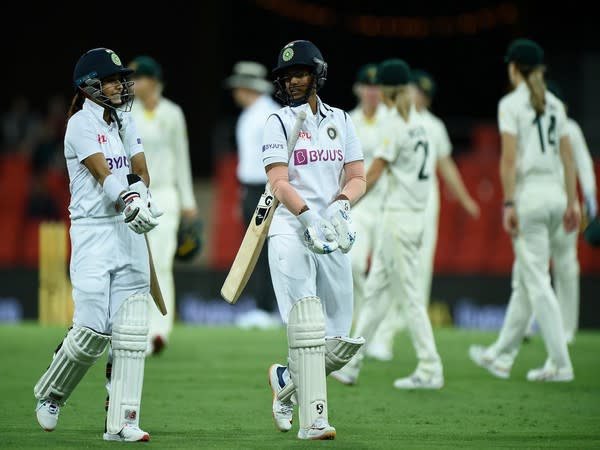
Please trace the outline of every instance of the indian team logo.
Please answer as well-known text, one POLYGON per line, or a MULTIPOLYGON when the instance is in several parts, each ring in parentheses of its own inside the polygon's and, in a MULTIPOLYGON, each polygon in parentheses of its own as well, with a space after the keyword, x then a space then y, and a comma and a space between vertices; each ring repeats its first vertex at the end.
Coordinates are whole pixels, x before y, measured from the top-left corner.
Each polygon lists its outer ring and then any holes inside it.
POLYGON ((114 64, 118 66, 121 66, 122 64, 120 59, 117 54, 112 51, 108 51, 111 53, 111 59, 114 64))
POLYGON ((288 62, 289 61, 293 58, 294 54, 294 52, 293 48, 289 47, 283 51, 282 58, 284 62, 288 62))
POLYGON ((337 133, 336 129, 332 126, 329 126, 327 129, 327 133, 330 139, 333 140, 337 137, 337 133))

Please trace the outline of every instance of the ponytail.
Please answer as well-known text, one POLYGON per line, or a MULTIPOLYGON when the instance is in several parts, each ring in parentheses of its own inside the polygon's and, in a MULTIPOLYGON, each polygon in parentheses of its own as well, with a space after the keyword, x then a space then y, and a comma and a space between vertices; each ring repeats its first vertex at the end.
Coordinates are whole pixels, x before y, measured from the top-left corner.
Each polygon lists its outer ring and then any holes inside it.
POLYGON ((68 120, 76 113, 80 110, 81 110, 86 97, 83 94, 79 89, 76 94, 75 94, 73 98, 70 106, 67 113, 67 120, 68 120))
POLYGON ((543 114, 545 110, 545 95, 546 87, 544 79, 544 75, 545 67, 540 65, 534 67, 517 64, 517 68, 524 77, 530 92, 530 101, 538 116, 543 114))

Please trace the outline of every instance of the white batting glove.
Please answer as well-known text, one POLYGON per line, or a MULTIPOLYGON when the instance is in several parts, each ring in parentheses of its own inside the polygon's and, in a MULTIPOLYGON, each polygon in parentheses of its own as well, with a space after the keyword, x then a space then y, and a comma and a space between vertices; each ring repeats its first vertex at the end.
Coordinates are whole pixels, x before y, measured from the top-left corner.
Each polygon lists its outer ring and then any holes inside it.
POLYGON ((155 201, 152 196, 150 190, 146 186, 142 179, 138 175, 134 174, 128 174, 127 178, 129 183, 129 189, 138 193, 143 201, 147 203, 148 208, 153 217, 157 218, 163 215, 163 211, 157 206, 155 201))
POLYGON ((151 230, 158 225, 158 221, 150 212, 146 204, 137 192, 130 190, 121 194, 121 199, 125 206, 123 210, 124 222, 134 231, 139 234, 145 233, 151 230))
POLYGON ((312 251, 319 254, 327 254, 335 251, 338 247, 337 237, 334 226, 315 212, 309 209, 297 216, 299 220, 305 228, 304 235, 304 241, 308 248, 312 251))
POLYGON ((356 236, 356 232, 353 227, 350 211, 350 202, 347 200, 335 200, 327 209, 325 215, 331 222, 337 233, 337 240, 340 250, 344 253, 349 252, 355 242, 356 236))

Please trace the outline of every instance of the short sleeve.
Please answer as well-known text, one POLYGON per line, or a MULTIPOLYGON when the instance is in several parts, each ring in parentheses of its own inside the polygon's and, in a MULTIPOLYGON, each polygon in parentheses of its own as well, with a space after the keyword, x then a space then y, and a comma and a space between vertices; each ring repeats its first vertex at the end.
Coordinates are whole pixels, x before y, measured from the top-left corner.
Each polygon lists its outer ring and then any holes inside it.
POLYGON ((346 123, 346 128, 345 157, 345 163, 347 163, 364 159, 364 157, 361 144, 358 138, 355 127, 351 118, 348 114, 344 112, 346 123))
POLYGON ((144 151, 141 136, 138 131, 137 126, 132 116, 128 113, 124 113, 121 119, 122 121, 120 133, 127 156, 130 159, 137 154, 144 151))
POLYGON ((69 123, 65 135, 65 151, 76 157, 79 162, 83 161, 92 154, 103 153, 103 149, 99 142, 97 130, 88 122, 78 117, 74 117, 69 123))
POLYGON ((517 115, 514 110, 509 103, 507 98, 503 98, 498 105, 498 126, 501 133, 505 132, 513 135, 517 135, 518 129, 517 119, 517 115))
POLYGON ((289 160, 287 146, 288 135, 281 117, 277 114, 271 114, 267 119, 265 123, 263 134, 261 150, 263 163, 265 167, 274 163, 281 163, 288 164, 289 160))

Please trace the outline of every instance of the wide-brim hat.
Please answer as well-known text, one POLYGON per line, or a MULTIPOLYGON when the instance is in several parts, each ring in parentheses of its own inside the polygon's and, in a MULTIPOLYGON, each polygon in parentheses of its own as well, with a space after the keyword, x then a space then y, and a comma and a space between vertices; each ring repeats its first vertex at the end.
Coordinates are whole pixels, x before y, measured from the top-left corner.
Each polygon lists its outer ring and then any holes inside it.
POLYGON ((269 80, 266 79, 267 71, 266 67, 259 63, 251 61, 239 61, 234 65, 232 74, 224 80, 224 86, 229 89, 238 88, 244 88, 253 90, 260 93, 269 94, 273 92, 274 88, 273 83, 269 80))

